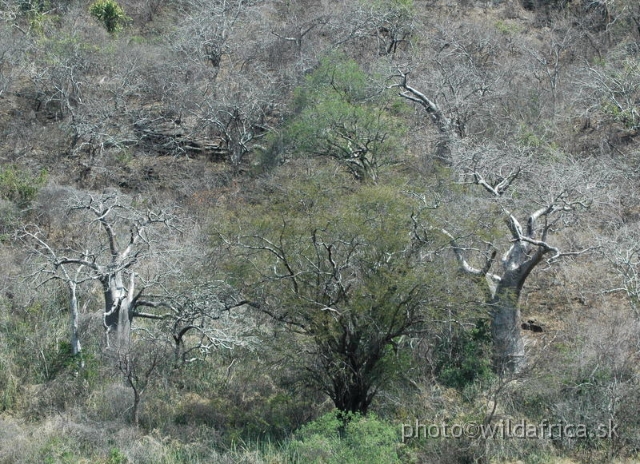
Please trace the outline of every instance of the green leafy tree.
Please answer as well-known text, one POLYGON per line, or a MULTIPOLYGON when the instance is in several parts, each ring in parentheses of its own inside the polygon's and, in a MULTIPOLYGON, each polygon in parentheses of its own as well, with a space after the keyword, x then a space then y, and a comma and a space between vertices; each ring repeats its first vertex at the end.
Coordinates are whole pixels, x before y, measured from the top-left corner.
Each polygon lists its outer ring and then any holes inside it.
POLYGON ((298 365, 304 382, 328 395, 340 411, 366 413, 377 392, 395 378, 403 366, 403 340, 425 330, 427 322, 443 303, 444 292, 439 291, 441 274, 429 263, 419 259, 411 233, 411 200, 390 186, 360 185, 353 190, 347 189, 330 174, 315 177, 289 187, 286 195, 272 195, 267 205, 255 207, 248 216, 245 208, 231 216, 232 230, 222 234, 224 242, 232 247, 227 279, 240 286, 255 307, 288 329, 292 343, 299 344, 292 362, 298 365), (254 218, 247 223, 246 216, 254 218))
POLYGON ((346 167, 357 180, 376 180, 380 167, 393 161, 400 150, 399 137, 403 132, 387 94, 382 85, 376 86, 372 79, 354 61, 339 57, 331 56, 322 60, 320 65, 296 92, 295 100, 296 112, 285 131, 285 137, 289 150, 295 153, 333 158, 346 167))

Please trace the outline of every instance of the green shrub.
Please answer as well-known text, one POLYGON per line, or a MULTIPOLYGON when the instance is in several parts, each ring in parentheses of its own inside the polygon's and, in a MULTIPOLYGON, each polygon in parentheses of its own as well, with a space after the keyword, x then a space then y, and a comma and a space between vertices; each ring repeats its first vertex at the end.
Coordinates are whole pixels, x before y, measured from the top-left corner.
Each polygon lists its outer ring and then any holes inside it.
POLYGON ((393 104, 390 93, 383 91, 384 87, 375 77, 367 74, 356 62, 337 53, 324 58, 317 69, 306 77, 304 84, 295 91, 296 114, 285 127, 282 140, 273 140, 279 144, 284 143, 284 150, 296 155, 320 156, 334 159, 345 166, 358 180, 376 180, 380 167, 391 163, 401 151, 398 137, 406 131, 394 112, 398 107, 393 104))
POLYGON ((125 13, 122 7, 118 3, 113 0, 96 0, 90 7, 90 14, 104 25, 104 26, 109 33, 114 33, 122 30, 124 26, 130 19, 125 13))
POLYGON ((486 320, 479 320, 474 328, 468 331, 461 328, 454 331, 450 337, 443 339, 437 351, 440 355, 436 364, 436 372, 441 383, 449 387, 463 389, 468 385, 478 380, 486 379, 492 376, 490 353, 490 346, 491 338, 490 329, 486 320))
POLYGON ((346 424, 338 417, 338 413, 334 411, 323 416, 301 428, 290 447, 294 460, 298 462, 313 463, 360 464, 365 462, 369 464, 382 463, 399 463, 398 449, 400 445, 399 428, 383 421, 372 414, 365 416, 358 414, 346 414, 345 420, 346 424))
POLYGON ((47 172, 43 169, 38 175, 34 176, 14 166, 0 167, 0 198, 11 201, 19 207, 24 208, 29 206, 35 198, 39 190, 46 182, 47 176, 47 172))
POLYGON ((122 451, 117 448, 112 448, 109 453, 109 457, 107 463, 110 464, 125 464, 129 462, 129 461, 126 456, 122 451))

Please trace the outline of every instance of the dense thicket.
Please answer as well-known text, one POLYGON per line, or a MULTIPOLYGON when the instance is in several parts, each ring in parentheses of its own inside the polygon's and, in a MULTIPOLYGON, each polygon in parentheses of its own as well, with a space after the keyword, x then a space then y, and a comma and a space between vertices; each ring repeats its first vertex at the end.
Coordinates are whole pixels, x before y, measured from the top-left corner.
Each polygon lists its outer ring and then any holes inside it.
POLYGON ((98 0, 0 1, 0 290, 0 462, 324 462, 490 462, 609 461, 639 458, 638 283, 640 40, 640 8, 636 2, 347 0, 98 0), (601 426, 616 427, 607 437, 539 433, 533 438, 402 438, 416 421, 422 424, 570 424, 594 432, 601 426))

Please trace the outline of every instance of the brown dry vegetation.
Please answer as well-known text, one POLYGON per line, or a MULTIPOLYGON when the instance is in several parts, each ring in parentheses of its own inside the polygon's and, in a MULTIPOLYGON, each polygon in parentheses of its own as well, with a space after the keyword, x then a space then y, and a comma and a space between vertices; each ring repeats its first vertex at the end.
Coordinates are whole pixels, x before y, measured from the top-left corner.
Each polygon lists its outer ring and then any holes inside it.
MULTIPOLYGON (((0 463, 49 463, 337 462, 636 462, 640 457, 640 340, 638 234, 640 219, 640 8, 635 1, 311 0, 278 1, 128 0, 118 1, 126 14, 122 30, 111 33, 91 14, 88 0, 0 0, 0 373, 0 463), (69 280, 46 280, 61 269, 43 247, 44 242, 65 258, 97 256, 108 248, 97 220, 68 211, 74 200, 116 191, 133 211, 174 211, 177 222, 143 242, 148 245, 130 265, 145 295, 160 295, 183 312, 168 318, 165 305, 142 308, 156 318, 134 318, 131 345, 119 350, 106 346, 103 327, 104 295, 95 274, 78 283, 81 359, 69 354, 69 280), (490 308, 483 279, 460 271, 462 254, 470 267, 498 273, 500 258, 516 240, 504 221, 512 213, 524 226, 535 210, 559 199, 543 240, 567 255, 547 254, 526 279, 519 301, 522 322, 534 319, 543 332, 521 331, 527 360, 521 372, 504 376, 491 372, 490 308), (348 373, 338 371, 331 337, 342 329, 345 338, 381 333, 396 298, 407 298, 406 326, 372 357, 377 370, 366 379, 370 398, 352 409, 369 415, 333 431, 324 419, 341 400, 334 384, 355 390, 348 373), (414 439, 402 444, 402 423, 497 424, 506 420, 578 424, 618 424, 617 436, 606 438, 539 437, 535 439, 414 439), (344 322, 333 308, 345 303, 371 317, 344 322), (214 315, 186 313, 210 298, 219 304, 214 315), (407 85, 425 95, 434 105, 408 99, 407 85), (349 284, 324 278, 344 271, 349 284), (358 261, 343 251, 349 242, 358 261), (505 194, 496 186, 508 178, 505 194), (310 300, 325 307, 308 310, 310 300)), ((137 223, 130 220, 117 232, 126 237, 137 223)))

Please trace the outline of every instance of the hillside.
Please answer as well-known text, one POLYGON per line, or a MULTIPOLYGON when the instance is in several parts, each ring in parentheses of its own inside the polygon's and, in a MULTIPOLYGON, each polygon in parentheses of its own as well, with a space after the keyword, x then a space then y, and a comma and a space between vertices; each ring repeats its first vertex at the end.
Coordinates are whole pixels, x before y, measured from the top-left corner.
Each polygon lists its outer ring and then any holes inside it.
POLYGON ((0 292, 0 463, 283 462, 634 462, 640 458, 638 227, 640 220, 640 6, 634 1, 312 0, 4 0, 0 5, 0 292))

